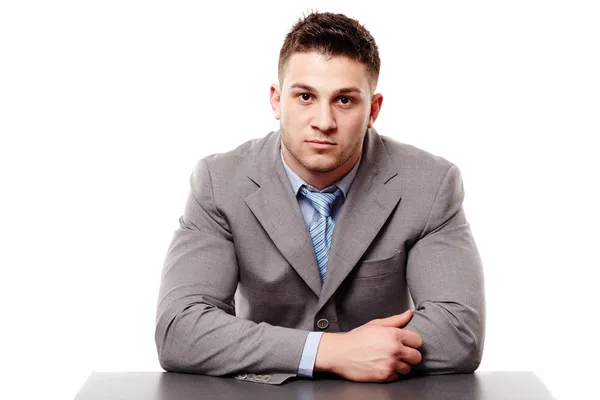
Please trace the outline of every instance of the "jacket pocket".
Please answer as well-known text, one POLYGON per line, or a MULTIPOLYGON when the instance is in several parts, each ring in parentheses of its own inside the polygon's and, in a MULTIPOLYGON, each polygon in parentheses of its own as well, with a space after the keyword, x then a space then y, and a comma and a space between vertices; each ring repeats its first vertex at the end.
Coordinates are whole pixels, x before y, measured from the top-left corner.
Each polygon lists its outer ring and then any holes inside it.
POLYGON ((406 264, 406 259, 404 250, 399 250, 391 256, 384 259, 368 260, 360 262, 355 268, 355 273, 354 278, 356 279, 377 277, 389 274, 405 268, 406 264))

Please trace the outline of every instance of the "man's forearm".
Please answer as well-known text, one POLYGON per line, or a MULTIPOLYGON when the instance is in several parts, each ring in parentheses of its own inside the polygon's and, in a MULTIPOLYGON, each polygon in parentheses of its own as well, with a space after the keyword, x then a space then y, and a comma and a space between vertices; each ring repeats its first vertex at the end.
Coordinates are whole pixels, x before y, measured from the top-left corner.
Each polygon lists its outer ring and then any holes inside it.
POLYGON ((203 303, 196 303, 180 311, 173 308, 166 309, 159 315, 155 335, 160 364, 167 371, 216 375, 223 375, 245 371, 259 373, 274 372, 296 374, 302 351, 308 332, 261 323, 259 324, 230 315, 216 307, 203 303))
POLYGON ((423 357, 422 362, 418 365, 414 366, 413 370, 432 374, 474 372, 478 367, 481 361, 483 350, 485 331, 485 317, 482 312, 477 309, 450 302, 444 303, 424 302, 419 308, 414 310, 413 317, 404 329, 412 331, 420 335, 423 340, 423 345, 420 350, 423 357))

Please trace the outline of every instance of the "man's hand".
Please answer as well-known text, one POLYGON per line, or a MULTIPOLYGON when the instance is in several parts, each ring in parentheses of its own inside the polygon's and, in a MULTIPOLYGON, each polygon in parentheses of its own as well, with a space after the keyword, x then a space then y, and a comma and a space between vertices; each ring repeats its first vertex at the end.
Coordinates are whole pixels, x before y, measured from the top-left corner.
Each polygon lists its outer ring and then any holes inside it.
POLYGON ((386 318, 373 320, 346 333, 324 333, 321 339, 315 365, 315 371, 330 371, 350 380, 360 382, 384 382, 397 380, 399 374, 405 375, 410 372, 411 366, 421 362, 421 354, 417 349, 422 346, 422 338, 417 334, 410 331, 399 329, 407 324, 412 317, 412 312, 408 309, 405 313, 396 315, 386 318))

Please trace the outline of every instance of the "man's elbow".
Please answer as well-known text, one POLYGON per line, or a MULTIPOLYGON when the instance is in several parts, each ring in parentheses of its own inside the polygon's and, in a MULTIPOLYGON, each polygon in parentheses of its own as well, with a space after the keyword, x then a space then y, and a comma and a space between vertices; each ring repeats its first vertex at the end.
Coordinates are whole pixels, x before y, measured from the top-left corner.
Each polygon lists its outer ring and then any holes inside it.
POLYGON ((186 366, 182 362, 181 358, 174 356, 166 340, 165 334, 162 334, 157 330, 155 334, 156 344, 158 359, 160 365, 165 371, 170 372, 186 372, 186 366))
POLYGON ((161 347, 157 345, 158 360, 161 367, 168 372, 174 372, 196 374, 211 374, 211 371, 207 367, 206 363, 199 359, 192 360, 189 356, 189 352, 184 349, 174 349, 164 343, 161 347))
POLYGON ((471 338, 464 343, 462 354, 456 359, 456 363, 453 369, 454 369, 456 373, 471 373, 475 372, 481 363, 483 352, 483 336, 476 338, 471 338))
POLYGON ((158 350, 158 360, 160 365, 165 371, 170 372, 183 372, 181 364, 177 362, 178 360, 170 356, 168 352, 164 350, 158 350))
POLYGON ((168 346, 165 345, 161 346, 157 346, 158 362, 163 369, 168 372, 186 372, 187 368, 181 361, 183 361, 177 357, 173 357, 173 354, 169 350, 168 346))
POLYGON ((197 346, 193 349, 190 347, 189 343, 184 340, 181 329, 177 329, 176 323, 174 322, 168 326, 166 332, 157 327, 155 333, 155 340, 159 364, 166 372, 175 372, 192 374, 215 375, 223 375, 221 368, 213 362, 208 361, 214 356, 214 351, 209 351, 204 345, 204 341, 196 341, 197 346))
POLYGON ((469 354, 469 356, 459 361, 459 362, 456 366, 456 373, 472 373, 476 371, 479 366, 481 362, 481 355, 473 354, 469 354))
MULTIPOLYGON (((174 344, 174 336, 176 333, 174 320, 167 326, 166 330, 158 324, 155 330, 155 341, 159 364, 165 371, 170 372, 192 373, 193 368, 185 355, 187 353, 186 349, 181 347, 181 341, 175 341, 180 344, 176 345, 174 344)), ((197 373, 200 371, 193 371, 197 373)))
POLYGON ((164 349, 160 350, 162 351, 158 351, 158 360, 161 367, 167 372, 190 373, 201 374, 206 373, 196 366, 196 368, 192 368, 191 364, 187 362, 182 357, 174 356, 169 352, 164 349))

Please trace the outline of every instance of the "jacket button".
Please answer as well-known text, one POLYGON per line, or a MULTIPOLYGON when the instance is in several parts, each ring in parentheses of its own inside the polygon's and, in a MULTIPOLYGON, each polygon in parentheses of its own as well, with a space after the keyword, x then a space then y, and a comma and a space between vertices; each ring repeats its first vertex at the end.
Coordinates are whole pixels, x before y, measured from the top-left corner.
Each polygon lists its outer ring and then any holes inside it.
POLYGON ((319 319, 317 322, 317 327, 322 330, 325 330, 329 325, 329 321, 326 319, 319 319))

